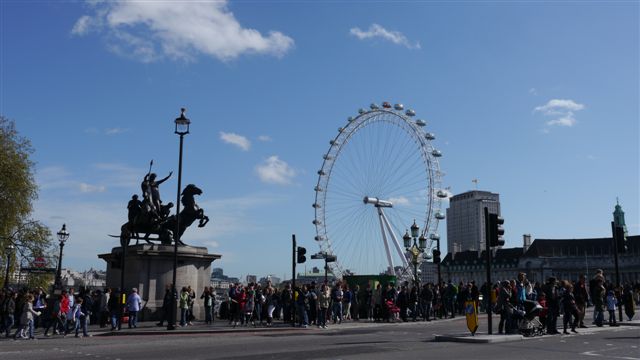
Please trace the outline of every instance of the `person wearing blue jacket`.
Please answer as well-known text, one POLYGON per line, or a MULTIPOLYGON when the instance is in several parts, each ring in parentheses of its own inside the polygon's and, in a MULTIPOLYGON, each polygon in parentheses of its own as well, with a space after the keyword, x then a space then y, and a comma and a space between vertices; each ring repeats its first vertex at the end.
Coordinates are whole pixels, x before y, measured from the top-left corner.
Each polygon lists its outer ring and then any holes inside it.
POLYGON ((137 315, 141 308, 141 298, 138 293, 137 288, 133 288, 132 291, 127 300, 127 306, 129 317, 128 328, 137 328, 137 315))

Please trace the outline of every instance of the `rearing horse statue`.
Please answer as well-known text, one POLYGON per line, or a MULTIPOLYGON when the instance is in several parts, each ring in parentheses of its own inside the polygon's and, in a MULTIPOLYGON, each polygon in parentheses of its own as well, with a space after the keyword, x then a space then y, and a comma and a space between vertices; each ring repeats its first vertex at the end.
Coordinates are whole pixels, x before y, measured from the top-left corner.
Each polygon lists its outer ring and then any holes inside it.
MULTIPOLYGON (((209 218, 204 213, 203 209, 199 208, 195 201, 195 195, 201 195, 203 191, 193 184, 188 184, 183 190, 181 194, 181 202, 184 208, 182 210, 179 214, 179 236, 181 237, 188 226, 189 227, 195 220, 199 220, 198 227, 204 227, 209 222, 209 218)), ((173 233, 176 227, 176 216, 172 214, 162 226, 162 228, 169 230, 173 233)), ((167 242, 170 243, 172 239, 162 239, 162 232, 159 237, 163 244, 167 242)), ((178 245, 184 245, 183 241, 179 241, 178 245)))

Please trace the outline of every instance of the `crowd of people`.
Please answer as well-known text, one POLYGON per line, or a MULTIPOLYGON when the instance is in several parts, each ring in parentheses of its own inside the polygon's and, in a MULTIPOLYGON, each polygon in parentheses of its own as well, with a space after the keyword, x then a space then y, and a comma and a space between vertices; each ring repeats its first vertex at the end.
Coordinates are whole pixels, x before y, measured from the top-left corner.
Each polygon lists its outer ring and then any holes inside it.
MULTIPOLYGON (((330 325, 350 321, 390 322, 431 321, 465 314, 465 302, 473 301, 482 312, 489 307, 499 318, 499 334, 519 331, 512 315, 523 308, 526 302, 536 301, 542 308, 538 316, 548 334, 558 334, 558 320, 562 314, 563 333, 587 327, 587 308, 593 307, 592 325, 604 326, 606 313, 609 326, 616 326, 617 310, 622 307, 628 320, 634 319, 636 305, 640 305, 640 283, 627 283, 617 289, 606 277, 602 270, 598 270, 590 280, 584 275, 575 281, 559 280, 550 276, 545 283, 530 282, 524 273, 518 274, 516 278, 497 282, 489 286, 486 282, 479 289, 474 281, 468 282, 414 285, 407 282, 370 285, 350 285, 340 279, 331 284, 313 282, 292 287, 289 282, 277 288, 269 282, 264 285, 251 283, 247 285, 236 283, 230 287, 224 299, 217 299, 215 289, 207 286, 199 296, 190 286, 185 286, 175 295, 167 284, 158 327, 172 316, 171 307, 175 298, 179 311, 179 327, 191 326, 197 320, 212 325, 216 318, 227 319, 230 326, 272 326, 277 321, 303 327, 314 326, 325 329, 330 325), (203 319, 195 319, 194 306, 199 300, 204 311, 203 319)), ((126 318, 129 329, 138 327, 138 314, 143 308, 141 297, 135 287, 128 292, 124 306, 119 307, 121 296, 119 289, 93 290, 81 289, 77 292, 72 288, 48 294, 42 288, 17 290, 8 289, 0 290, 0 334, 13 339, 35 339, 34 330, 40 326, 43 336, 63 336, 88 337, 88 324, 97 324, 101 328, 119 329, 124 324, 120 321, 126 318)))
POLYGON ((274 319, 304 327, 312 325, 326 329, 329 324, 339 324, 345 321, 371 321, 380 322, 411 321, 430 321, 465 314, 465 302, 472 300, 480 311, 485 311, 490 306, 493 313, 500 317, 498 333, 510 333, 518 331, 512 313, 525 308, 526 301, 535 301, 541 305, 540 320, 548 334, 558 334, 558 320, 562 314, 563 333, 567 334, 569 329, 575 333, 579 327, 587 327, 584 320, 588 307, 593 307, 593 325, 604 326, 604 313, 608 313, 609 326, 617 326, 615 310, 622 305, 628 321, 634 318, 636 305, 640 305, 640 283, 626 283, 617 290, 610 281, 606 281, 602 269, 598 271, 589 282, 584 274, 577 280, 560 280, 550 276, 545 283, 530 282, 524 273, 519 273, 516 278, 497 282, 491 286, 486 283, 479 288, 474 281, 454 283, 450 281, 439 284, 429 283, 417 286, 404 282, 397 286, 393 283, 377 284, 374 288, 369 285, 362 288, 358 285, 351 286, 342 281, 337 281, 332 285, 325 283, 318 285, 314 282, 297 286, 292 289, 290 283, 279 289, 271 285, 249 284, 245 286, 237 283, 229 288, 227 301, 223 302, 219 317, 227 318, 230 326, 272 326, 274 319))
POLYGON ((35 328, 42 328, 42 335, 46 337, 58 335, 64 337, 72 333, 77 337, 91 337, 88 328, 89 324, 99 324, 100 328, 106 328, 110 325, 112 331, 122 326, 120 321, 125 310, 128 317, 128 328, 137 328, 137 315, 141 308, 142 302, 136 288, 131 289, 123 309, 118 306, 120 297, 119 291, 110 289, 90 291, 83 287, 76 292, 74 288, 60 290, 53 294, 47 294, 43 288, 39 287, 31 290, 26 288, 20 290, 6 289, 0 290, 0 334, 4 334, 6 338, 35 340, 35 328))

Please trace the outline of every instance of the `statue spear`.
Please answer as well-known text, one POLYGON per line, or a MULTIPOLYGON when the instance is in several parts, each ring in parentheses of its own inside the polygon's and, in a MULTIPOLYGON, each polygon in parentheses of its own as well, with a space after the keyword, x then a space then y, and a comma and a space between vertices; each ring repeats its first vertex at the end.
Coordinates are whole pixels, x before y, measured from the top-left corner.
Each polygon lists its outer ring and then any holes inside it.
POLYGON ((150 162, 149 170, 148 172, 148 176, 151 172, 151 171, 153 163, 153 158, 150 162))

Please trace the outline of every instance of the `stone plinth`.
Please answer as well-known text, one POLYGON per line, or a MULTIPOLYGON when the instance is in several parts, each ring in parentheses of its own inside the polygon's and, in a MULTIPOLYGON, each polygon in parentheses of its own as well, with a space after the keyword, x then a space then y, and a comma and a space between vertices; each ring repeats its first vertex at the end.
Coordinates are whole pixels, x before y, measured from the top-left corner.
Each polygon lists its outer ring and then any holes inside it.
MULTIPOLYGON (((129 293, 131 288, 136 287, 143 301, 143 309, 141 313, 141 320, 152 320, 159 319, 166 286, 172 283, 173 277, 174 251, 173 245, 140 244, 128 246, 125 265, 124 289, 129 293)), ((214 260, 220 259, 222 255, 210 254, 205 247, 178 246, 177 287, 178 294, 182 287, 190 286, 196 292, 196 300, 194 306, 194 315, 197 319, 204 320, 204 308, 200 297, 205 286, 210 286, 211 265, 214 260)), ((107 275, 106 286, 110 288, 121 288, 121 270, 120 263, 122 256, 122 247, 114 247, 110 253, 97 255, 107 262, 107 275)))

